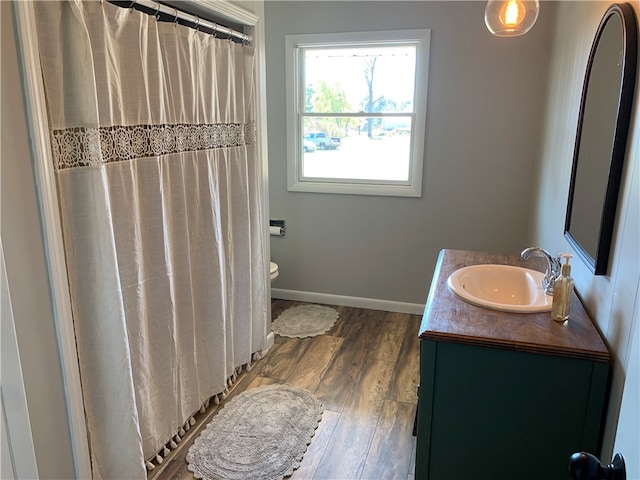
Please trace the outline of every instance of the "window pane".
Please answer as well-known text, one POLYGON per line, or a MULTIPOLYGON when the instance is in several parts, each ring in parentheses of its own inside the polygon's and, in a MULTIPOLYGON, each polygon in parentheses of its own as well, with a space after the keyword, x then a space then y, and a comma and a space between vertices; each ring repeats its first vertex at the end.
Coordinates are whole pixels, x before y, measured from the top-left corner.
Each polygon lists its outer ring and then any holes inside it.
POLYGON ((408 46, 388 46, 336 48, 304 48, 304 111, 310 113, 347 113, 364 112, 409 113, 413 112, 416 48, 413 44, 408 46))
POLYGON ((303 142, 302 179, 366 180, 407 182, 409 178, 411 135, 411 116, 395 116, 393 117, 303 117, 304 136, 303 142))
POLYGON ((370 32, 346 32, 286 35, 287 147, 287 187, 289 191, 298 192, 416 197, 421 196, 426 122, 427 87, 430 41, 430 29, 370 32))

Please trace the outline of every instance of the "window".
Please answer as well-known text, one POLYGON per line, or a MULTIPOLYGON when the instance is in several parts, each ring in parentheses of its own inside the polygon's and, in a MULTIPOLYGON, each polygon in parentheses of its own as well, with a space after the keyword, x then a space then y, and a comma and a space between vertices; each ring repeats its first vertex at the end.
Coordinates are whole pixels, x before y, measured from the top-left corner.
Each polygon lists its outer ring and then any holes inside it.
POLYGON ((428 65, 430 30, 295 35, 286 35, 288 191, 406 196, 420 197, 426 117, 428 65))

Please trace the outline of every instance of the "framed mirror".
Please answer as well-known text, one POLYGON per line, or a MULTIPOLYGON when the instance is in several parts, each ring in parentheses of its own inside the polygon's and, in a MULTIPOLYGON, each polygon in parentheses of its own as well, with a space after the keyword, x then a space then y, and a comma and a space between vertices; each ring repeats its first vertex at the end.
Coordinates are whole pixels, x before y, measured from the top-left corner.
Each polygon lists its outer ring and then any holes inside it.
POLYGON ((577 129, 565 222, 565 236, 577 253, 597 276, 607 274, 609 255, 625 153, 636 80, 637 46, 637 24, 633 8, 628 4, 614 4, 609 7, 599 25, 589 56, 582 93, 577 129))

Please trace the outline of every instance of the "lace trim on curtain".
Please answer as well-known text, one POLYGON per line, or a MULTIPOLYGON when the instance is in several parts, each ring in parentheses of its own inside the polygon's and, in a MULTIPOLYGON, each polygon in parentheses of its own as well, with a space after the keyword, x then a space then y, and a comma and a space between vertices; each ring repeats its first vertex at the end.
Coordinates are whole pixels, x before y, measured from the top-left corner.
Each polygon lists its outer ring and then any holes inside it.
POLYGON ((126 161, 138 158, 157 156, 182 152, 252 145, 256 144, 256 129, 255 122, 247 123, 152 125, 118 126, 91 128, 80 127, 52 130, 51 135, 54 167, 58 170, 80 167, 94 167, 116 162, 126 161))
POLYGON ((175 434, 155 455, 145 461, 147 471, 153 470, 158 466, 171 454, 171 450, 177 449, 179 444, 186 435, 189 430, 205 417, 195 418, 199 414, 204 414, 212 401, 215 405, 219 405, 230 393, 229 389, 235 384, 240 374, 244 371, 249 372, 252 367, 251 361, 256 362, 262 359, 261 351, 253 353, 251 360, 247 363, 236 368, 234 372, 227 380, 227 387, 221 392, 211 397, 204 402, 198 412, 195 412, 175 434))

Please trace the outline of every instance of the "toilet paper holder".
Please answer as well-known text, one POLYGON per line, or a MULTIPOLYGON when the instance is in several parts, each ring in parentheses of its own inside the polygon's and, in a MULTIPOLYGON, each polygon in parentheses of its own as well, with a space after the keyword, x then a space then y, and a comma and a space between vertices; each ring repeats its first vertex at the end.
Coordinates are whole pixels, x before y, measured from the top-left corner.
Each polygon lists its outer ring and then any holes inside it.
POLYGON ((269 231, 271 236, 278 236, 282 237, 285 236, 286 231, 285 226, 285 220, 270 220, 269 225, 270 223, 270 227, 269 231))

